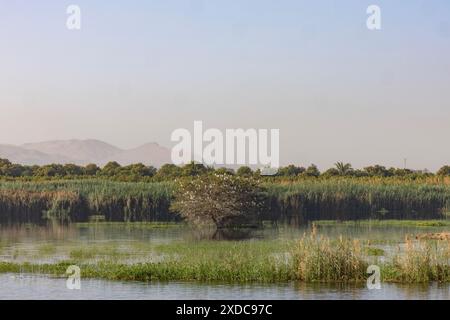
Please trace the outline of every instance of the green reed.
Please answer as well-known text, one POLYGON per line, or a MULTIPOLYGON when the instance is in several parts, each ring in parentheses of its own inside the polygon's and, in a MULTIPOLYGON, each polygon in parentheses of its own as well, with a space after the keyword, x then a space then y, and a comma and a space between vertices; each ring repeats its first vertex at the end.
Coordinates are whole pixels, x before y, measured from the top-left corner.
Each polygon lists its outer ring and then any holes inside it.
MULTIPOLYGON (((151 281, 198 281, 202 282, 217 281, 230 283, 235 282, 284 282, 288 281, 311 282, 355 282, 364 283, 369 275, 366 273, 368 265, 373 263, 371 248, 356 240, 343 238, 335 239, 315 235, 315 231, 299 240, 286 242, 278 240, 250 241, 210 241, 176 242, 168 244, 146 245, 145 250, 151 251, 153 255, 162 258, 152 262, 127 263, 118 259, 122 254, 117 247, 80 248, 71 251, 70 260, 49 264, 0 262, 0 272, 31 273, 40 273, 64 277, 68 266, 74 264, 80 266, 82 278, 100 278, 112 280, 151 281)), ((417 241, 407 240, 391 259, 378 263, 381 269, 382 282, 450 282, 450 244, 446 241, 417 241)))
POLYGON ((107 221, 170 221, 176 220, 176 216, 169 213, 169 208, 173 190, 171 183, 131 183, 94 180, 82 180, 78 181, 55 181, 33 182, 0 182, 0 223, 26 223, 30 222, 39 223, 46 219, 59 221, 84 222, 89 220, 89 216, 100 215, 104 216, 107 221))
POLYGON ((305 236, 299 241, 294 253, 294 264, 297 269, 297 279, 308 282, 321 281, 331 282, 344 281, 363 281, 366 277, 366 271, 368 264, 364 259, 363 251, 359 241, 343 239, 342 237, 338 240, 334 240, 324 237, 317 238, 314 233, 309 236, 305 236))
MULTIPOLYGON (((300 179, 292 181, 263 179, 262 185, 265 190, 265 205, 261 216, 261 220, 292 220, 297 222, 328 219, 337 220, 366 219, 440 219, 450 212, 450 184, 440 180, 408 180, 381 178, 367 179, 352 178, 314 179, 300 179)), ((0 224, 13 223, 39 223, 47 220, 85 222, 92 216, 103 216, 105 221, 179 221, 180 217, 169 210, 176 186, 173 182, 119 182, 97 179, 78 180, 26 181, 0 181, 0 224)))
POLYGON ((338 220, 371 219, 437 219, 443 218, 450 207, 450 184, 434 184, 410 181, 345 179, 335 179, 325 180, 317 179, 278 184, 273 183, 267 185, 268 195, 269 217, 304 220, 320 220, 327 219, 338 220))

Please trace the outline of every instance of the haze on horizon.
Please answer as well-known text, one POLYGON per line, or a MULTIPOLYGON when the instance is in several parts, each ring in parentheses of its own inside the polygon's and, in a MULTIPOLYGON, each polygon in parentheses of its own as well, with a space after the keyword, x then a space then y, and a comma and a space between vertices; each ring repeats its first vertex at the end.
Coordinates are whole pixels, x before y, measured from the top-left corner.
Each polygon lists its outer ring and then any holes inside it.
POLYGON ((177 128, 193 129, 193 120, 202 120, 206 128, 280 128, 280 164, 318 165, 320 169, 331 167, 335 161, 351 162, 356 168, 374 164, 402 167, 405 157, 409 168, 435 170, 450 162, 450 4, 447 0, 377 1, 308 1, 286 0, 282 1, 250 0, 245 2, 192 0, 109 2, 43 0, 39 2, 17 1, 0 1, 0 144, 19 144, 51 140, 80 139, 98 139, 123 148, 131 148, 153 141, 170 148, 170 134, 177 128), (366 8, 371 4, 380 5, 382 12, 382 30, 372 32, 366 28, 366 8), (79 32, 66 29, 66 7, 71 4, 78 4, 82 11, 82 27, 79 32))

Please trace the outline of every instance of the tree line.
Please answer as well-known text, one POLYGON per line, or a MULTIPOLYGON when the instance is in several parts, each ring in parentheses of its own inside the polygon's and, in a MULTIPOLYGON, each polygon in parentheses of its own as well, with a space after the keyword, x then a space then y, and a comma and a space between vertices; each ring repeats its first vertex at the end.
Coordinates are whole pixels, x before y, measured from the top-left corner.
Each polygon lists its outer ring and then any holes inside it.
MULTIPOLYGON (((11 163, 9 160, 0 158, 0 177, 6 177, 17 178, 21 177, 28 178, 37 178, 91 177, 116 178, 120 180, 149 179, 163 180, 181 177, 197 176, 212 172, 243 176, 261 175, 260 169, 254 170, 247 166, 242 166, 235 170, 228 168, 215 168, 201 164, 192 162, 183 166, 177 166, 173 164, 166 164, 158 169, 152 166, 147 166, 141 163, 122 166, 116 162, 109 162, 105 166, 101 167, 95 164, 89 164, 85 166, 81 166, 73 164, 52 164, 39 166, 37 165, 30 166, 11 163)), ((421 171, 414 171, 410 169, 387 168, 381 165, 375 165, 366 167, 362 169, 354 169, 350 163, 337 162, 334 167, 322 172, 313 164, 307 167, 292 165, 279 168, 275 176, 280 177, 333 177, 337 176, 356 177, 398 177, 445 176, 450 176, 450 165, 446 165, 440 168, 435 174, 425 170, 421 171)))

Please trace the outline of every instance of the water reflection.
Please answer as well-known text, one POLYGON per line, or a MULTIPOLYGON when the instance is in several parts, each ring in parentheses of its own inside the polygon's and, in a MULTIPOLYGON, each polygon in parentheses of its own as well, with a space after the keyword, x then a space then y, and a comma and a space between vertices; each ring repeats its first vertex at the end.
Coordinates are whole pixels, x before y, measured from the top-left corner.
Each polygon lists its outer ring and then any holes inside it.
MULTIPOLYGON (((219 230, 208 228, 192 228, 185 225, 161 225, 157 227, 146 224, 100 223, 96 224, 84 224, 60 225, 52 224, 45 226, 30 225, 14 226, 0 226, 0 261, 29 262, 55 262, 80 256, 80 249, 93 256, 108 252, 113 253, 115 258, 123 258, 126 263, 139 261, 154 260, 150 253, 152 247, 174 243, 184 243, 192 241, 263 241, 267 240, 294 241, 311 232, 311 225, 305 225, 295 226, 283 224, 267 226, 257 229, 227 229, 219 230)), ((342 235, 350 238, 359 239, 372 246, 381 249, 388 256, 393 255, 403 243, 406 236, 430 231, 437 232, 442 228, 417 227, 356 225, 335 224, 317 227, 317 234, 332 238, 336 238, 342 235)), ((378 257, 379 261, 383 261, 384 257, 378 257)))
POLYGON ((198 241, 205 240, 228 241, 240 241, 252 239, 263 239, 264 235, 261 229, 249 228, 225 228, 221 229, 211 228, 196 228, 191 230, 193 231, 187 235, 188 240, 193 240, 198 241))
POLYGON ((362 285, 342 284, 325 284, 285 283, 273 285, 259 285, 249 284, 245 285, 213 283, 207 284, 183 282, 172 282, 168 283, 160 282, 144 283, 82 279, 81 290, 67 290, 65 283, 65 279, 31 275, 9 274, 1 274, 0 279, 0 299, 121 299, 190 299, 271 300, 300 300, 311 299, 316 300, 329 299, 351 300, 355 299, 372 300, 388 299, 392 300, 423 299, 449 299, 450 286, 442 284, 418 285, 383 284, 381 290, 369 290, 362 285))
MULTIPOLYGON (((144 224, 106 223, 82 224, 60 225, 56 224, 42 225, 0 226, 0 243, 18 243, 26 241, 70 241, 126 240, 159 241, 164 242, 178 240, 209 240, 214 239, 218 240, 277 239, 297 239, 306 233, 312 232, 309 224, 298 225, 279 224, 257 229, 252 228, 240 229, 224 229, 218 230, 210 228, 193 228, 183 225, 154 227, 144 224)), ((417 227, 370 225, 346 225, 335 224, 321 226, 317 228, 318 233, 327 237, 336 238, 342 235, 346 237, 373 241, 371 242, 381 241, 385 242, 390 241, 397 242, 404 241, 406 236, 413 236, 419 233, 438 232, 449 229, 445 227, 417 227)))

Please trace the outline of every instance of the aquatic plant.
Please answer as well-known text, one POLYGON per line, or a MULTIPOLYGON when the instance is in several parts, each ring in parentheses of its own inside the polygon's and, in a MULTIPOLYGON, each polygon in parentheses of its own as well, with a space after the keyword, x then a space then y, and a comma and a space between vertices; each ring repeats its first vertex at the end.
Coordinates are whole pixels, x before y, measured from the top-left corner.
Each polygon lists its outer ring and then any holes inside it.
POLYGON ((277 220, 283 219, 288 221, 295 220, 300 222, 304 221, 329 219, 336 220, 379 219, 438 219, 443 218, 450 204, 450 186, 446 184, 437 184, 377 179, 366 180, 345 179, 312 180, 278 183, 270 183, 266 185, 268 194, 266 207, 269 208, 263 218, 277 220))
MULTIPOLYGON (((139 249, 151 254, 157 258, 135 263, 126 263, 132 252, 114 244, 103 244, 71 248, 68 260, 51 263, 18 263, 13 260, 9 262, 0 262, 0 272, 19 272, 41 273, 64 276, 68 266, 74 264, 80 266, 82 278, 100 278, 114 280, 153 281, 159 280, 170 281, 195 281, 248 282, 280 282, 287 281, 310 282, 355 282, 364 283, 369 275, 365 272, 373 257, 368 257, 369 249, 363 242, 344 238, 332 239, 317 235, 314 231, 300 239, 288 242, 279 240, 219 241, 176 241, 165 244, 142 243, 142 248, 134 247, 134 252, 139 249)), ((383 282, 450 282, 450 243, 446 241, 418 241, 407 238, 392 258, 376 263, 381 269, 381 278, 383 282)), ((42 248, 43 253, 48 254, 56 251, 54 247, 42 248)), ((18 257, 24 257, 22 253, 17 253, 18 257)))
MULTIPOLYGON (((450 185, 445 178, 432 178, 425 180, 405 180, 389 178, 353 178, 343 177, 331 179, 297 179, 292 181, 279 179, 263 180, 261 186, 265 189, 260 220, 285 221, 299 223, 312 220, 409 219, 443 219, 450 211, 450 185)), ((171 212, 170 208, 179 186, 173 182, 120 182, 98 179, 78 180, 28 181, 0 181, 0 224, 14 223, 43 222, 47 219, 62 221, 81 222, 88 221, 90 216, 103 216, 105 221, 178 221, 182 218, 175 212, 171 212)))
POLYGON ((62 222, 81 222, 88 221, 90 216, 99 215, 104 216, 106 221, 172 221, 177 220, 177 216, 169 213, 169 206, 171 201, 173 189, 170 183, 130 183, 95 180, 82 180, 78 181, 62 180, 63 181, 29 182, 0 182, 0 224, 23 223, 40 223, 50 219, 62 222))
POLYGON ((366 277, 366 271, 368 264, 364 259, 362 248, 358 240, 351 240, 340 237, 339 240, 334 240, 324 237, 316 237, 314 233, 303 237, 298 243, 293 255, 294 263, 297 273, 297 279, 308 282, 319 281, 333 282, 340 281, 363 281, 366 277))
POLYGON ((399 252, 394 258, 390 273, 394 274, 397 281, 404 282, 425 282, 436 281, 440 282, 445 281, 449 281, 450 277, 450 241, 436 241, 432 242, 428 241, 417 241, 407 238, 404 245, 404 250, 399 252))

